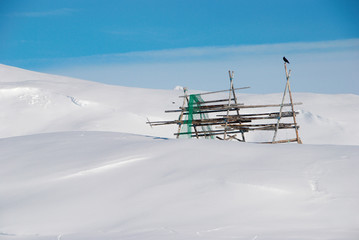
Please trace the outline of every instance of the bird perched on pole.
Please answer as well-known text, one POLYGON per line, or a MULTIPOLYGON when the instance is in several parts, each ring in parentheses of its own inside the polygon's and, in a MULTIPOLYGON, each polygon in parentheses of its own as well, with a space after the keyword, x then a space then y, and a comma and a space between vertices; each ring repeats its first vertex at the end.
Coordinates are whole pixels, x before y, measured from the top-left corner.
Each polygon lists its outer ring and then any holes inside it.
POLYGON ((284 55, 283 60, 284 62, 290 64, 289 62, 285 57, 284 55))

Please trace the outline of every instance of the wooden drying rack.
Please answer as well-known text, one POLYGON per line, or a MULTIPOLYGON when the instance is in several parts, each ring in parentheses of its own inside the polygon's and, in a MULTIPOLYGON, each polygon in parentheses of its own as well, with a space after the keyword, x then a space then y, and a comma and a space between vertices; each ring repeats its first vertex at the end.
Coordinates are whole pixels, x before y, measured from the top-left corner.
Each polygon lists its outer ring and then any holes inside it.
POLYGON ((302 143, 298 131, 299 127, 296 120, 296 115, 299 113, 294 110, 294 106, 302 104, 293 102, 289 81, 291 70, 287 71, 286 61, 284 64, 286 76, 286 84, 282 99, 281 104, 246 105, 237 101, 236 91, 249 88, 250 87, 234 88, 233 84, 234 72, 229 70, 230 88, 226 90, 193 94, 192 95, 202 96, 217 93, 228 92, 228 98, 205 101, 202 101, 195 106, 196 110, 195 114, 217 114, 213 116, 203 119, 193 119, 189 120, 184 118, 193 112, 189 112, 189 97, 192 96, 187 94, 187 89, 184 87, 184 95, 179 97, 184 99, 182 106, 175 110, 166 110, 165 113, 172 113, 177 112, 180 114, 178 120, 146 122, 152 126, 178 124, 178 132, 173 134, 178 138, 183 135, 193 138, 198 138, 207 137, 216 138, 222 140, 237 140, 242 142, 246 142, 245 134, 254 131, 275 131, 272 140, 264 143, 282 143, 293 142, 302 143), (284 129, 294 129, 296 137, 282 140, 276 140, 278 131, 284 129), (279 107, 279 111, 273 112, 267 112, 243 114, 239 111, 243 109, 268 108, 279 107), (192 130, 187 132, 180 132, 183 125, 191 126, 192 130), (262 122, 261 124, 256 121, 275 119, 278 121, 272 123, 262 122), (292 121, 288 123, 281 123, 282 118, 292 118, 292 121), (287 92, 289 96, 289 103, 284 103, 287 92), (284 107, 290 107, 290 111, 283 111, 284 107), (208 127, 205 131, 203 127, 208 127))

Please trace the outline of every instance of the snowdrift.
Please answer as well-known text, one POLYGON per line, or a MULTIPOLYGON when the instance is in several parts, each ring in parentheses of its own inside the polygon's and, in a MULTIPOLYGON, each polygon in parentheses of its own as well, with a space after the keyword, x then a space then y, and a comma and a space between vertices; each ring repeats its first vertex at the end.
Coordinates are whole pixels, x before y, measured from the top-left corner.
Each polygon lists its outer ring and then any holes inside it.
POLYGON ((264 239, 357 239, 358 233, 359 188, 355 187, 359 181, 358 146, 278 145, 263 145, 205 140, 170 140, 117 133, 101 132, 66 132, 0 139, 0 149, 2 153, 1 184, 1 231, 4 239, 18 239, 24 236, 29 239, 54 239, 62 235, 61 239, 264 239))
MULTIPOLYGON (((32 72, 0 64, 0 98, 1 102, 0 129, 0 239, 59 239, 63 240, 94 239, 184 239, 354 239, 359 239, 359 186, 359 130, 357 124, 359 117, 359 95, 329 95, 306 93, 295 93, 294 99, 305 104, 296 107, 303 145, 294 144, 268 145, 210 140, 172 139, 177 126, 151 128, 145 124, 147 118, 152 120, 175 119, 177 115, 164 114, 164 109, 174 109, 181 105, 181 90, 159 90, 130 88, 106 85, 77 79, 32 72)), ((265 95, 239 94, 240 102, 255 104, 266 102, 279 103, 282 96, 278 93, 265 95)), ((256 141, 268 136, 259 134, 250 140, 256 141)))

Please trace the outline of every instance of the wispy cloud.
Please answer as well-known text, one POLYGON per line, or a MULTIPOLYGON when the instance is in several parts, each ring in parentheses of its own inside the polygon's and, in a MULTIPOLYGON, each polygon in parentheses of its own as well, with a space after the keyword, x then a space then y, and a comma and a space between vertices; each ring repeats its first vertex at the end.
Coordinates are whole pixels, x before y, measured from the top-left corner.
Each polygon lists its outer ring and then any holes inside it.
POLYGON ((231 46, 198 47, 171 49, 148 51, 139 51, 124 53, 118 53, 97 55, 63 59, 70 65, 73 65, 77 63, 92 64, 112 64, 123 63, 127 64, 138 63, 161 63, 159 62, 173 63, 186 61, 187 62, 201 61, 205 62, 212 61, 220 61, 224 60, 228 61, 242 59, 263 58, 263 56, 288 54, 286 55, 335 52, 350 51, 359 51, 359 39, 346 39, 348 40, 343 40, 316 42, 302 42, 292 43, 270 44, 253 45, 231 46))
POLYGON ((234 70, 240 86, 249 86, 253 87, 246 92, 267 93, 282 91, 284 74, 282 57, 285 55, 292 63, 288 66, 292 69, 293 87, 296 91, 326 93, 352 93, 359 94, 359 67, 359 39, 348 39, 335 41, 317 42, 310 42, 237 46, 188 48, 114 54, 99 55, 77 58, 60 59, 53 61, 51 70, 47 72, 76 77, 84 79, 127 86, 169 89, 177 85, 187 86, 191 89, 214 90, 225 88, 227 83, 227 70, 234 70))
POLYGON ((73 13, 77 11, 77 10, 69 8, 61 8, 63 9, 58 9, 45 11, 33 12, 16 12, 11 14, 12 16, 21 17, 42 17, 53 16, 57 16, 68 15, 73 13))

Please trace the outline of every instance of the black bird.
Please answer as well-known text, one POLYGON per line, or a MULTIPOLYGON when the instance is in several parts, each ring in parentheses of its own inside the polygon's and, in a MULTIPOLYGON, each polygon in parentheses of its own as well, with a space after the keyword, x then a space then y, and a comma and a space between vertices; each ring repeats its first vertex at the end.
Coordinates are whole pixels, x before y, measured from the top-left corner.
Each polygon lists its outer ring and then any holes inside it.
POLYGON ((285 57, 285 55, 283 58, 284 62, 289 63, 287 64, 291 64, 289 62, 285 57))

